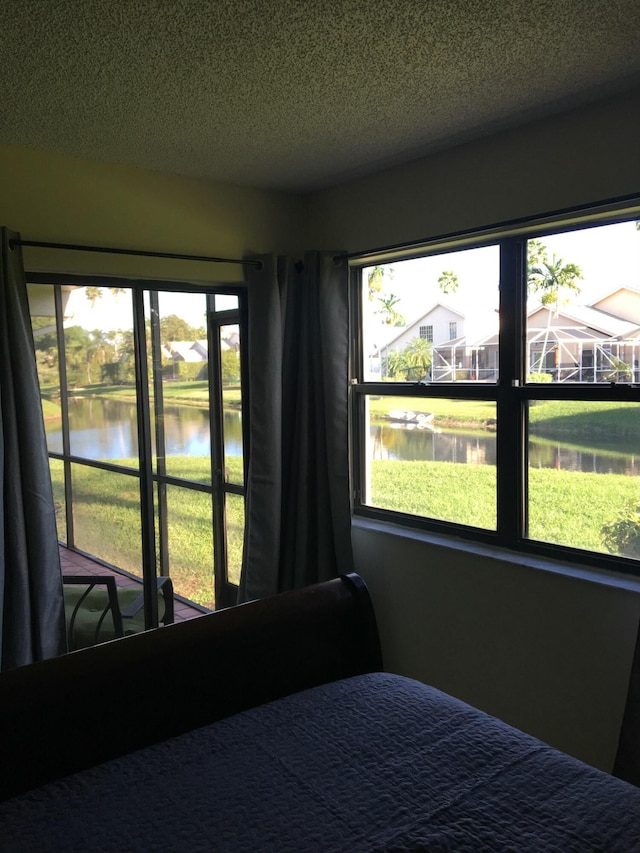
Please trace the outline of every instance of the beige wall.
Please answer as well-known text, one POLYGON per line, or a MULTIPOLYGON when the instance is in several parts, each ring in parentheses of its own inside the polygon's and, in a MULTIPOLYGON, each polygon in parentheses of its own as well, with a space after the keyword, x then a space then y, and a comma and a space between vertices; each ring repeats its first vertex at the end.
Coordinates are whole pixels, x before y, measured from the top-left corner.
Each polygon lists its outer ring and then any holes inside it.
MULTIPOLYGON (((245 253, 271 251, 298 252, 301 244, 300 218, 301 202, 293 195, 234 187, 228 185, 68 157, 57 154, 0 145, 0 168, 3 178, 0 196, 0 223, 20 232, 24 239, 105 245, 127 248, 241 258, 245 253)), ((235 281, 241 277, 240 267, 190 262, 132 258, 25 248, 25 267, 35 270, 133 275, 205 281, 235 281)))
POLYGON ((445 151, 413 163, 318 193, 307 199, 310 230, 321 245, 353 252, 421 240, 440 235, 525 217, 640 191, 640 88, 614 98, 445 151))
POLYGON ((368 584, 376 608, 386 669, 428 682, 602 769, 610 770, 614 761, 640 612, 640 584, 622 582, 607 584, 595 580, 592 574, 557 565, 566 573, 549 571, 548 564, 475 546, 448 547, 445 540, 398 533, 361 520, 354 525, 353 538, 356 569, 368 584))
MULTIPOLYGON (((572 575, 534 568, 490 553, 435 541, 356 522, 353 535, 356 568, 370 585, 378 615, 387 669, 424 679, 605 770, 612 768, 640 613, 640 581, 616 587, 572 575)), ((356 251, 393 245, 629 194, 640 191, 640 89, 604 102, 446 151, 418 162, 315 194, 307 200, 310 230, 322 245, 356 251)))

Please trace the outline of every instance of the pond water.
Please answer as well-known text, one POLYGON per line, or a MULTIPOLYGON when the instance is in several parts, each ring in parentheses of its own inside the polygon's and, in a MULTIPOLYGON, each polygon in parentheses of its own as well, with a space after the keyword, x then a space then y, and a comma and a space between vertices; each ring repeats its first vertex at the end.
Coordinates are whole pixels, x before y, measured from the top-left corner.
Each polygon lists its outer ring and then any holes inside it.
MULTIPOLYGON (((72 455, 100 460, 136 458, 138 454, 137 417, 135 403, 98 398, 77 398, 69 400, 70 449, 72 455)), ((166 406, 164 421, 166 456, 186 455, 199 457, 209 456, 210 439, 209 410, 186 406, 166 406)), ((242 456, 242 433, 241 412, 233 410, 224 410, 225 456, 242 456)), ((61 422, 49 422, 47 426, 47 443, 50 451, 62 453, 62 433, 61 422)), ((155 433, 152 437, 153 449, 155 454, 155 433)))
MULTIPOLYGON (((371 423, 369 457, 373 459, 418 460, 496 465, 496 433, 471 433, 455 430, 432 431, 428 429, 408 429, 404 427, 393 427, 386 423, 371 423)), ((598 448, 567 448, 563 443, 540 439, 532 435, 529 446, 529 467, 600 473, 617 473, 637 476, 640 472, 640 448, 619 446, 614 449, 598 448)))
MULTIPOLYGON (((496 442, 494 433, 481 434, 447 429, 438 433, 425 429, 393 428, 386 423, 371 423, 369 456, 374 459, 427 460, 496 465, 496 442)), ((138 449, 136 409, 134 404, 115 400, 78 398, 69 401, 71 454, 81 457, 104 460, 137 457, 138 449)), ((561 442, 556 443, 532 437, 530 443, 530 466, 564 470, 635 475, 640 473, 639 447, 593 448, 568 448, 561 442)), ((168 406, 165 411, 164 426, 167 455, 209 456, 209 423, 208 410, 185 406, 168 406)), ((242 456, 242 424, 240 411, 224 410, 225 448, 227 456, 242 456)), ((60 422, 52 422, 47 425, 48 446, 51 451, 62 452, 62 436, 60 422)))

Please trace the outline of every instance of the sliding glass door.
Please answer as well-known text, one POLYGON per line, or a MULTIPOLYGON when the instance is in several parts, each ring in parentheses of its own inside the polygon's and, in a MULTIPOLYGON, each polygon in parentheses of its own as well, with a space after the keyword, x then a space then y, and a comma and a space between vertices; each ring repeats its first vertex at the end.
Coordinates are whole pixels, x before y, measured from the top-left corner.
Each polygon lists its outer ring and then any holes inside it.
POLYGON ((243 395, 244 295, 241 288, 198 288, 165 283, 60 277, 29 275, 29 296, 57 510, 59 538, 66 545, 142 579, 148 587, 147 625, 155 624, 155 577, 170 575, 176 594, 207 609, 234 604, 241 562, 244 527, 244 444, 243 395))

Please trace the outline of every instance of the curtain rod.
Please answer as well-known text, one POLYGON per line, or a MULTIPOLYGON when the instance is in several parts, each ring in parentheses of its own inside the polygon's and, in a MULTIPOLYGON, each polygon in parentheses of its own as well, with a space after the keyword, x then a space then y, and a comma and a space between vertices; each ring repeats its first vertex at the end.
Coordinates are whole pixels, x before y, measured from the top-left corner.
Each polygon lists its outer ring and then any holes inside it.
POLYGON ((12 250, 16 246, 57 249, 126 255, 200 261, 206 262, 248 265, 254 266, 258 269, 262 269, 262 261, 258 260, 254 261, 239 259, 234 259, 206 256, 127 249, 74 244, 68 244, 20 239, 10 239, 9 245, 12 250))

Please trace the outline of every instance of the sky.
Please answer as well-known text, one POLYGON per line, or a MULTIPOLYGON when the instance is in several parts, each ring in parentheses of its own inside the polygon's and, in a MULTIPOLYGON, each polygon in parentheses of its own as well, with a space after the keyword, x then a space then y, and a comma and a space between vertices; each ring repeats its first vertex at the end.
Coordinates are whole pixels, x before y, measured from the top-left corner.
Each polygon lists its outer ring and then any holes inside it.
MULTIPOLYGON (((410 322, 415 321, 440 301, 468 316, 472 313, 488 312, 498 307, 499 254, 497 245, 393 263, 386 266, 393 270, 393 277, 386 276, 382 292, 396 294, 400 299, 395 308, 410 322), (436 282, 445 269, 455 272, 459 280, 459 290, 454 294, 442 294, 436 282)), ((581 292, 575 300, 580 304, 587 304, 622 285, 627 285, 640 290, 640 233, 633 222, 591 228, 540 238, 551 254, 555 253, 566 262, 573 262, 582 268, 581 292)), ((78 324, 89 330, 99 328, 106 330, 132 327, 130 300, 126 295, 113 296, 108 289, 103 289, 103 297, 92 307, 83 290, 72 291, 67 306, 67 325, 78 324)), ((162 293, 160 305, 162 315, 176 313, 194 327, 204 326, 205 299, 204 294, 162 293)), ((376 300, 365 303, 366 323, 372 336, 381 344, 398 334, 401 329, 383 325, 383 315, 374 313, 381 305, 376 300)))
MULTIPOLYGON (((82 287, 71 292, 65 311, 65 326, 79 325, 88 330, 100 329, 105 330, 120 329, 124 330, 133 328, 131 298, 129 294, 114 294, 107 288, 102 288, 102 296, 92 304, 82 287)), ((161 292, 159 302, 161 316, 176 314, 195 328, 206 327, 205 313, 206 309, 206 296, 201 293, 179 293, 161 292)), ((216 310, 237 307, 237 297, 216 296, 216 310)), ((146 299, 144 305, 149 306, 146 299)))
MULTIPOLYGON (((390 278, 388 271, 383 284, 383 292, 396 294, 401 299, 394 307, 410 322, 418 319, 439 301, 446 304, 468 316, 472 313, 488 311, 498 306, 499 253, 497 245, 388 264, 393 272, 390 278), (455 294, 443 294, 436 283, 444 270, 450 270, 458 274, 459 288, 455 294)), ((582 269, 583 279, 578 282, 582 292, 575 297, 576 304, 586 305, 625 284, 640 291, 640 234, 634 221, 579 230, 557 235, 540 236, 540 240, 547 248, 551 257, 554 253, 566 263, 575 263, 582 269)), ((373 315, 379 303, 375 300, 364 305, 370 331, 383 343, 398 334, 400 329, 382 325, 383 315, 373 315)))

